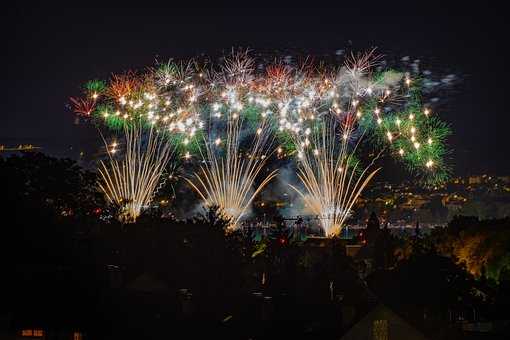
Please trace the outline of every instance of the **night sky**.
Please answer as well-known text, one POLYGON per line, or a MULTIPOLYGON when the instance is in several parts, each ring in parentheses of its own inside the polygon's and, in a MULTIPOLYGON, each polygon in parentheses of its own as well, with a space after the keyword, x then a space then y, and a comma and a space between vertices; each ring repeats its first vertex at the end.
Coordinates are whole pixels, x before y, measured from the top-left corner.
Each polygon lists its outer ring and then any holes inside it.
POLYGON ((386 6, 358 8, 240 9, 213 8, 207 9, 159 8, 69 8, 20 5, 3 11, 2 30, 4 50, 3 77, 3 110, 0 120, 0 144, 12 145, 31 143, 42 147, 45 152, 55 155, 77 155, 78 151, 100 143, 97 133, 87 124, 74 125, 74 116, 67 107, 68 97, 80 95, 80 85, 92 78, 106 79, 112 73, 153 65, 156 59, 164 61, 171 57, 192 57, 201 53, 217 55, 234 47, 247 47, 256 50, 295 48, 312 53, 333 53, 338 49, 362 50, 377 46, 379 52, 390 56, 419 58, 423 66, 432 66, 461 77, 439 114, 452 126, 454 134, 450 140, 455 171, 459 175, 485 173, 510 175, 510 158, 508 154, 510 116, 507 109, 509 72, 508 33, 503 8, 470 7, 427 7, 426 2, 410 2, 406 7, 392 8, 386 6))

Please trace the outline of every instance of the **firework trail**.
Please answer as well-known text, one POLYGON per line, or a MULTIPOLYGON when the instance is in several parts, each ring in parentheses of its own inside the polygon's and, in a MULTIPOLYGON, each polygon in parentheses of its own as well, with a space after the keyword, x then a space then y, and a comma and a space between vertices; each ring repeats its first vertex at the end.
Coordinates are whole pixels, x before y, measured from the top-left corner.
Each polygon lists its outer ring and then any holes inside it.
POLYGON ((257 180, 261 175, 270 155, 273 141, 270 124, 265 117, 257 117, 258 124, 256 130, 252 131, 245 125, 245 110, 253 99, 251 89, 256 82, 253 74, 254 62, 245 52, 232 53, 224 62, 219 72, 214 73, 214 83, 219 85, 219 91, 216 96, 210 113, 207 133, 204 137, 204 150, 200 152, 203 161, 198 172, 194 173, 193 180, 188 179, 189 184, 199 195, 207 207, 217 206, 230 222, 230 228, 234 229, 238 226, 238 222, 245 216, 254 198, 276 175, 276 170, 263 176, 259 184, 257 180), (247 151, 242 149, 241 144, 247 141, 251 144, 247 151), (226 123, 221 122, 222 117, 226 117, 226 123), (219 130, 214 128, 220 126, 219 130))
POLYGON ((120 160, 115 159, 107 146, 109 158, 107 162, 101 161, 99 169, 100 177, 99 186, 105 195, 109 203, 119 208, 120 212, 118 218, 122 223, 134 223, 144 208, 148 207, 162 175, 172 155, 172 146, 152 127, 146 134, 139 124, 128 125, 124 126, 125 140, 125 152, 120 160), (143 136, 147 134, 147 141, 143 143, 143 136))
POLYGON ((257 178, 261 175, 268 159, 272 142, 265 119, 260 125, 253 138, 252 145, 247 152, 243 154, 240 147, 241 141, 242 119, 230 116, 227 125, 225 141, 217 137, 213 142, 212 137, 205 141, 205 151, 202 155, 204 162, 200 167, 199 171, 194 174, 193 180, 188 179, 189 184, 197 192, 208 207, 217 206, 230 222, 230 228, 235 229, 241 219, 246 213, 256 195, 276 176, 277 170, 273 171, 266 175, 262 176, 260 183, 256 183, 257 178))
MULTIPOLYGON (((357 146, 350 147, 348 138, 336 138, 337 132, 335 121, 324 122, 319 131, 311 137, 314 148, 308 148, 304 146, 298 147, 299 164, 298 169, 298 176, 304 187, 304 191, 293 185, 290 185, 303 199, 308 208, 319 218, 326 236, 333 236, 339 233, 350 215, 352 207, 364 189, 380 169, 373 169, 373 160, 366 168, 355 157, 357 146)), ((352 126, 347 125, 343 127, 342 136, 348 136, 353 130, 352 126)))
MULTIPOLYGON (((306 206, 320 219, 322 227, 326 236, 332 236, 339 233, 350 214, 353 206, 363 190, 379 170, 372 169, 373 161, 364 168, 356 157, 356 150, 363 138, 363 132, 358 131, 356 110, 361 98, 367 94, 366 87, 370 86, 366 76, 373 63, 371 53, 352 58, 336 73, 319 73, 311 83, 312 88, 308 85, 300 96, 305 99, 298 100, 292 111, 298 114, 298 120, 290 125, 284 112, 280 111, 280 125, 279 130, 289 133, 296 148, 298 167, 298 176, 304 189, 290 185, 303 199, 306 206)), ((298 87, 303 87, 300 80, 298 87)), ((374 91, 369 91, 372 96, 374 91)))

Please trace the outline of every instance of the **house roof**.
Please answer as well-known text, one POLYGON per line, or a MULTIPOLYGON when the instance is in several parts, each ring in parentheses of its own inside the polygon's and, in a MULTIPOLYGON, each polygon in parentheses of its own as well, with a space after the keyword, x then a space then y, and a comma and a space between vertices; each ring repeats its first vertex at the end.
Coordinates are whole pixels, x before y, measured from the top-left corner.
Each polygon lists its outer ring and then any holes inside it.
POLYGON ((344 335, 340 340, 370 340, 374 339, 415 340, 425 340, 427 339, 422 333, 412 326, 383 304, 379 303, 364 317, 350 329, 344 335))

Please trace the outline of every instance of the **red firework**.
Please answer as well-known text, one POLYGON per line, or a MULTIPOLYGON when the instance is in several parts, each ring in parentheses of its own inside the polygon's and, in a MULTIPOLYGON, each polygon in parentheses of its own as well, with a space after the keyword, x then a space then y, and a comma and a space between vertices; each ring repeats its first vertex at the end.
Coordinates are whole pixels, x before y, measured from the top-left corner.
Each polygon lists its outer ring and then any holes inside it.
POLYGON ((277 84, 286 84, 289 80, 291 73, 291 69, 287 66, 280 63, 279 64, 271 65, 267 67, 266 71, 268 79, 268 83, 269 82, 276 85, 277 84))
POLYGON ((349 133, 351 132, 353 128, 357 121, 357 119, 356 115, 352 112, 346 112, 341 119, 341 127, 342 131, 349 133))
POLYGON ((127 96, 133 92, 138 88, 139 81, 136 76, 133 72, 130 71, 121 75, 117 75, 113 74, 108 91, 109 94, 112 98, 117 99, 127 96))
POLYGON ((74 112, 80 114, 87 116, 89 116, 94 109, 96 104, 96 101, 90 98, 84 98, 86 99, 70 97, 70 100, 72 104, 74 112))

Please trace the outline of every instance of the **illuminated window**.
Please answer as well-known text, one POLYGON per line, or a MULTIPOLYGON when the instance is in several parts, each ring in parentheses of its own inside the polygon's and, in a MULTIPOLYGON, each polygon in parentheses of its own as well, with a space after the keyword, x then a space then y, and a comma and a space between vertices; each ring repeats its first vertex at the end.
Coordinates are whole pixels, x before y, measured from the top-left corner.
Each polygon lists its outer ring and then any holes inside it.
POLYGON ((21 335, 24 337, 43 337, 44 335, 44 331, 40 329, 25 329, 21 331, 21 335))
POLYGON ((386 320, 375 320, 373 321, 372 334, 372 339, 375 340, 387 340, 389 339, 388 330, 388 321, 386 320))
POLYGON ((83 340, 83 334, 80 332, 74 332, 73 335, 73 340, 83 340))

